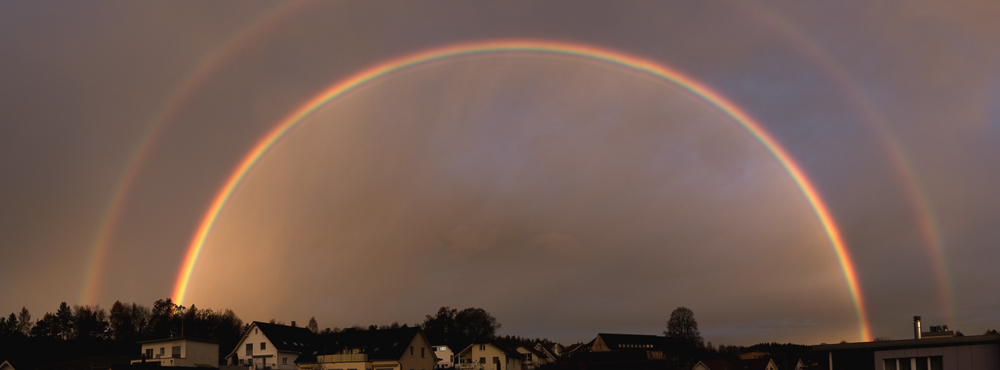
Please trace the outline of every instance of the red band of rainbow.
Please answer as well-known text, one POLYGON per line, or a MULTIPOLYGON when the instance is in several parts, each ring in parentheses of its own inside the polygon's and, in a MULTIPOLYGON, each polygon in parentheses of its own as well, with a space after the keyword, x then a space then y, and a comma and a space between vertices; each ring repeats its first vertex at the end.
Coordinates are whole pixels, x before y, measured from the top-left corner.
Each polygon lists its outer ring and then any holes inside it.
POLYGON ((191 241, 177 278, 172 299, 178 304, 182 304, 200 253, 216 219, 235 189, 254 165, 281 137, 305 118, 330 101, 368 82, 396 71, 417 65, 447 58, 489 53, 519 52, 539 53, 581 57, 613 64, 671 82, 700 97, 738 122, 771 152, 794 180, 813 209, 830 241, 841 267, 856 313, 862 342, 872 340, 862 295, 860 291, 853 262, 829 211, 816 190, 799 166, 781 145, 766 132, 762 126, 741 109, 705 85, 662 64, 616 51, 585 45, 562 42, 527 40, 497 40, 447 46, 419 52, 387 61, 361 71, 333 85, 302 105, 264 136, 241 161, 214 198, 191 241))

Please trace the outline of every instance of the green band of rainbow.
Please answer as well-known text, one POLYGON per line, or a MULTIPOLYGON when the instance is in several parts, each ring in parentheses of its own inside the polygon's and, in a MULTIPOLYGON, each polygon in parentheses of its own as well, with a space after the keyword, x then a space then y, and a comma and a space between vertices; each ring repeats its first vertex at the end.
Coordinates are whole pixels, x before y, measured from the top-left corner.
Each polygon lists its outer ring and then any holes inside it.
POLYGON ((760 124, 738 107, 703 84, 659 63, 611 50, 573 43, 530 40, 497 40, 453 45, 423 51, 387 61, 359 72, 333 85, 298 108, 263 137, 242 160, 229 177, 212 202, 192 239, 178 275, 172 301, 182 304, 200 253, 216 219, 232 194, 248 172, 271 146, 306 117, 330 101, 359 86, 387 74, 417 65, 447 58, 489 53, 523 52, 580 57, 610 63, 671 82, 700 97, 738 122, 768 149, 781 164, 799 187, 812 207, 830 241, 841 267, 856 313, 862 341, 870 341, 871 335, 863 299, 858 286, 856 272, 846 247, 828 209, 819 196, 815 188, 795 161, 764 129, 760 124))

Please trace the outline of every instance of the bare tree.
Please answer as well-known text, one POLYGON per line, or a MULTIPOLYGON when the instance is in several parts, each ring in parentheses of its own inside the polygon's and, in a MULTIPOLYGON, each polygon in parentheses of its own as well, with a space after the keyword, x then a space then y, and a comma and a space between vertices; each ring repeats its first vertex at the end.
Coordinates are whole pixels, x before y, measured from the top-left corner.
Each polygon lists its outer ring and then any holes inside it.
POLYGON ((703 340, 700 335, 697 324, 693 314, 693 311, 685 307, 678 307, 672 312, 667 325, 668 327, 664 334, 669 337, 678 338, 698 347, 702 346, 703 340))

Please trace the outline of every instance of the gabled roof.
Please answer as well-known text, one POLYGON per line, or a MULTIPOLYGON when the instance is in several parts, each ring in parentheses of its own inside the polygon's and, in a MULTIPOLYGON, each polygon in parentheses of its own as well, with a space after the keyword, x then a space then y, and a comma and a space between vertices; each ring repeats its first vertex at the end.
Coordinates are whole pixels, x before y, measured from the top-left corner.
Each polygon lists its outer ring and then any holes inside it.
POLYGON ((707 368, 711 370, 736 370, 737 368, 728 361, 722 360, 706 360, 698 362, 707 368))
POLYGON ((266 323, 254 321, 253 324, 259 328, 262 334, 266 336, 278 351, 300 352, 312 344, 316 336, 308 328, 266 323))
POLYGON ((523 344, 518 346, 515 350, 517 349, 524 348, 525 350, 539 358, 548 358, 548 355, 545 354, 540 352, 534 348, 523 344))
POLYGON ((325 334, 319 337, 315 344, 305 351, 296 359, 295 363, 315 363, 320 355, 341 353, 346 349, 361 349, 362 353, 367 354, 368 360, 398 360, 405 354, 415 336, 423 335, 421 329, 413 327, 411 328, 387 329, 343 332, 339 333, 325 334))
POLYGON ((566 353, 574 353, 583 352, 585 351, 593 345, 593 341, 592 341, 588 343, 579 343, 573 344, 567 347, 564 351, 566 353))
POLYGON ((242 345, 255 327, 270 341, 277 351, 300 353, 313 343, 315 336, 309 329, 302 327, 297 327, 253 321, 243 334, 237 346, 225 357, 228 359, 237 353, 242 345))

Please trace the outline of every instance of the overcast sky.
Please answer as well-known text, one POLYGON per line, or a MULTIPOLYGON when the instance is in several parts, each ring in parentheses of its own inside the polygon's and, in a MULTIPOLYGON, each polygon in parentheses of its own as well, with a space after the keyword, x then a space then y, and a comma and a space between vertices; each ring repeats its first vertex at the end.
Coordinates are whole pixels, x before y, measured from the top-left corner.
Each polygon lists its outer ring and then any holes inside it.
MULTIPOLYGON (((63 303, 109 306, 116 300, 146 304, 171 296, 189 244, 216 195, 240 162, 271 129, 314 96, 365 69, 391 59, 459 43, 509 39, 575 43, 654 61, 712 89, 757 120, 805 171, 845 239, 873 335, 908 339, 912 315, 923 315, 925 325, 946 324, 969 335, 1000 327, 997 263, 1000 252, 1000 120, 1000 4, 989 2, 580 2, 91 2, 5 2, 0 12, 0 314, 28 308, 36 319, 63 303)), ((321 327, 420 322, 440 306, 485 308, 503 323, 500 334, 550 338, 567 344, 592 339, 599 332, 660 334, 675 307, 691 307, 705 339, 719 345, 778 341, 807 344, 861 340, 858 317, 838 258, 812 206, 777 158, 735 119, 677 84, 595 59, 513 52, 444 59, 384 75, 317 109, 266 152, 235 190, 208 236, 184 303, 202 308, 233 309, 243 320, 318 321, 321 327)))

